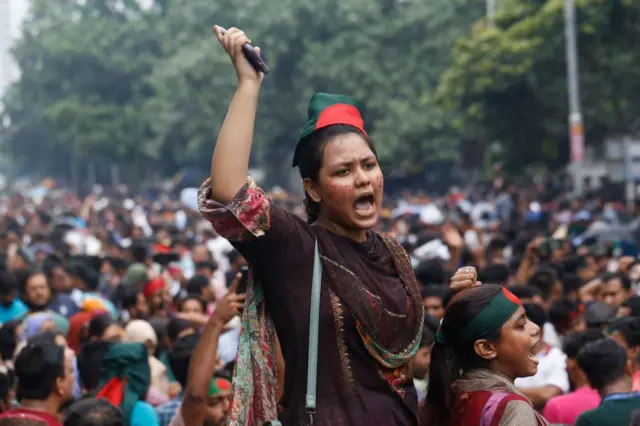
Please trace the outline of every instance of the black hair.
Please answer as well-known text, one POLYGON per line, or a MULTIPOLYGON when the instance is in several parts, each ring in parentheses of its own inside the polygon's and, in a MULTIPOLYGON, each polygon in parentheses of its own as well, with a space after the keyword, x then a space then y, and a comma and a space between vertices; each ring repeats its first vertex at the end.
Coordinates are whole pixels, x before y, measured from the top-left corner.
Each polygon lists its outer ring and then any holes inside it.
MULTIPOLYGON (((371 140, 358 129, 353 126, 342 124, 336 124, 315 131, 300 141, 296 150, 297 161, 300 175, 303 180, 306 179, 317 180, 322 165, 324 149, 328 142, 337 137, 348 134, 357 134, 363 137, 374 154, 377 158, 377 153, 371 140)), ((320 205, 312 200, 306 190, 304 200, 305 210, 308 217, 308 223, 312 223, 317 220, 320 212, 320 205)))
POLYGON ((105 262, 109 263, 116 271, 117 273, 122 274, 120 273, 125 273, 129 265, 127 261, 124 259, 119 257, 111 256, 110 256, 105 259, 105 262))
POLYGON ((569 299, 562 299, 555 302, 550 306, 548 314, 550 322, 551 322, 558 333, 563 334, 570 328, 572 322, 581 311, 581 305, 569 299))
POLYGON ((508 245, 508 243, 504 237, 498 236, 499 237, 494 237, 489 243, 487 246, 487 252, 489 253, 496 250, 505 250, 508 245))
POLYGON ((187 293, 200 295, 202 294, 202 290, 210 286, 209 280, 203 275, 196 275, 189 279, 186 285, 186 289, 187 293))
POLYGON ((640 426, 640 410, 635 410, 631 413, 631 417, 629 426, 640 426))
POLYGON ((626 368, 627 364, 627 351, 611 339, 605 338, 593 342, 587 343, 579 352, 576 359, 578 366, 585 374, 589 382, 593 388, 599 391, 621 379, 627 374, 626 368))
POLYGON ((39 332, 35 335, 28 339, 28 343, 39 344, 57 344, 56 339, 58 336, 62 336, 64 339, 64 335, 58 331, 52 331, 48 330, 39 332))
POLYGON ((125 424, 122 411, 105 399, 83 399, 71 405, 68 410, 64 420, 64 426, 124 426, 125 424))
POLYGON ((142 292, 138 286, 132 285, 122 285, 117 288, 121 288, 120 297, 121 306, 123 309, 127 309, 136 307, 138 299, 138 294, 142 292))
POLYGON ((576 292, 582 287, 583 283, 581 278, 577 274, 573 273, 565 273, 562 278, 563 286, 563 292, 566 296, 572 293, 572 292, 576 292))
POLYGON ((209 261, 205 261, 195 263, 195 269, 198 270, 205 269, 209 269, 215 272, 218 268, 218 264, 213 260, 209 261))
POLYGON ((557 279, 557 275, 556 271, 552 268, 548 267, 543 267, 534 273, 528 280, 527 285, 529 285, 538 288, 542 293, 542 298, 547 302, 551 296, 552 290, 556 283, 557 279))
POLYGON ((189 300, 196 300, 201 306, 203 313, 206 313, 207 308, 207 304, 204 300, 200 295, 201 294, 187 294, 187 295, 180 299, 177 304, 177 308, 178 312, 182 312, 184 303, 189 300))
POLYGON ((416 268, 415 272, 417 280, 424 286, 433 284, 440 285, 446 285, 448 278, 448 273, 442 264, 436 260, 426 260, 419 263, 416 268))
POLYGON ((100 281, 98 273, 90 266, 84 261, 78 260, 73 260, 67 267, 67 271, 71 276, 79 278, 86 286, 89 291, 95 291, 98 289, 100 281))
POLYGON ((0 329, 0 355, 2 360, 6 361, 12 359, 16 349, 18 341, 16 333, 18 327, 22 324, 22 320, 13 320, 4 324, 0 329))
POLYGON ((623 337, 629 348, 640 346, 640 318, 628 317, 627 317, 614 320, 609 327, 609 333, 619 332, 623 337))
POLYGON ((423 299, 430 297, 435 297, 444 300, 448 291, 449 291, 448 287, 442 285, 438 285, 433 284, 424 286, 421 290, 421 295, 423 299))
POLYGON ((57 268, 64 268, 64 265, 62 261, 58 256, 54 255, 49 255, 43 263, 43 269, 47 277, 50 279, 52 278, 54 270, 57 268))
POLYGON ((56 385, 56 380, 65 376, 64 361, 64 349, 58 345, 47 343, 28 343, 20 352, 15 362, 15 373, 18 380, 17 392, 17 396, 20 400, 24 399, 42 401, 46 399, 54 392, 56 385))
POLYGON ((628 307, 630 310, 630 315, 628 316, 635 317, 640 317, 640 296, 638 295, 633 295, 630 297, 620 305, 623 307, 628 307))
MULTIPOLYGON (((453 400, 452 385, 460 376, 462 371, 486 367, 486 362, 477 355, 474 348, 474 342, 466 342, 459 345, 444 345, 436 341, 432 350, 428 392, 426 398, 426 408, 423 412, 425 425, 442 426, 449 425, 453 400)), ((502 287, 498 285, 487 284, 470 288, 455 295, 449 305, 440 327, 441 332, 449 336, 460 334, 465 327, 502 291, 502 287)), ((495 341, 499 338, 500 330, 487 335, 478 337, 495 341)))
POLYGON ((509 269, 506 265, 502 264, 490 264, 481 270, 478 275, 478 281, 485 283, 505 284, 508 280, 510 273, 509 269))
POLYGON ((148 260, 149 256, 149 248, 144 244, 140 242, 134 242, 130 247, 130 251, 135 263, 144 263, 148 260))
POLYGON ((584 257, 576 254, 574 254, 566 257, 563 263, 564 271, 569 274, 571 273, 576 274, 581 270, 588 267, 588 263, 584 257))
POLYGON ((87 329, 87 339, 96 338, 100 339, 109 326, 117 323, 111 315, 110 313, 105 312, 100 314, 96 315, 89 321, 87 329))
POLYGON ((186 389, 188 376, 189 365, 194 351, 199 341, 199 335, 193 334, 178 339, 171 349, 168 356, 169 360, 169 365, 174 376, 184 390, 186 389))
POLYGON ((18 286, 17 281, 15 277, 12 273, 8 272, 0 272, 0 295, 5 296, 12 294, 16 290, 18 286))
POLYGON ((174 344, 178 338, 179 334, 186 330, 192 328, 195 332, 195 328, 187 321, 183 319, 176 317, 172 317, 169 321, 166 327, 166 334, 172 344, 174 344))
POLYGON ((605 284, 606 283, 612 280, 617 279, 620 281, 622 287, 626 290, 630 290, 632 284, 630 279, 625 275, 621 273, 608 273, 603 276, 602 280, 605 284))
POLYGON ((524 286, 513 286, 508 289, 514 294, 514 295, 520 299, 532 299, 537 296, 542 297, 542 292, 536 287, 526 285, 524 286))
POLYGON ((98 387, 100 379, 100 373, 102 361, 112 345, 112 342, 98 340, 97 341, 85 342, 80 348, 77 355, 77 367, 81 382, 84 388, 89 391, 93 391, 98 387))
POLYGON ((563 351, 569 359, 575 359, 582 348, 588 343, 599 340, 605 337, 602 331, 598 329, 588 329, 581 332, 572 332, 568 334, 563 338, 562 347, 563 351))

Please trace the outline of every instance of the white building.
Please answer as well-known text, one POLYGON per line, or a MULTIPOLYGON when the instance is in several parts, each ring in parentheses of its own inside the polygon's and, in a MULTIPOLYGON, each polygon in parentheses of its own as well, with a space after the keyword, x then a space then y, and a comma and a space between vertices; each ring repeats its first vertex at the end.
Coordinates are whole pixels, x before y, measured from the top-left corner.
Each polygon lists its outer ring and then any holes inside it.
POLYGON ((16 39, 20 36, 21 26, 29 7, 29 0, 0 0, 0 97, 3 95, 6 89, 19 75, 19 71, 10 53, 11 48, 16 39))

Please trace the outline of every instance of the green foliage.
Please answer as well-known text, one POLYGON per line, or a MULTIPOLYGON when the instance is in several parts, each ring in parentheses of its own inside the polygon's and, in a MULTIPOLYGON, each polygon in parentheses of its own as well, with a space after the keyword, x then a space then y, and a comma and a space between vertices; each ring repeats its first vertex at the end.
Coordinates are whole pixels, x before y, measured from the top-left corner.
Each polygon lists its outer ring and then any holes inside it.
POLYGON ((171 175, 180 168, 192 166, 207 169, 217 133, 235 86, 235 74, 210 27, 214 24, 241 26, 261 48, 273 73, 265 79, 257 121, 253 165, 267 167, 273 180, 286 179, 297 134, 304 123, 308 99, 316 91, 343 93, 359 98, 366 106, 368 127, 383 157, 401 166, 456 158, 460 134, 452 125, 457 115, 436 104, 433 94, 443 71, 449 67, 451 50, 458 36, 469 33, 474 22, 483 15, 483 3, 475 0, 294 0, 237 2, 229 0, 156 0, 150 9, 142 9, 135 0, 35 0, 21 39, 13 49, 22 75, 5 96, 5 113, 11 123, 3 134, 11 135, 11 152, 17 167, 30 173, 67 175, 73 159, 119 164, 125 177, 136 178, 171 175))
MULTIPOLYGON (((528 164, 539 162, 552 166, 564 165, 568 158, 568 108, 565 51, 564 0, 533 1, 505 0, 496 21, 496 28, 477 28, 472 37, 461 39, 456 43, 451 66, 444 74, 437 91, 437 98, 446 109, 457 116, 456 125, 461 132, 481 137, 487 141, 500 141, 505 148, 507 165, 515 171, 528 164)), ((640 88, 640 57, 635 53, 634 42, 640 35, 640 4, 631 0, 576 0, 580 77, 583 112, 587 142, 598 143, 608 136, 637 132, 640 101, 636 94, 640 88)))

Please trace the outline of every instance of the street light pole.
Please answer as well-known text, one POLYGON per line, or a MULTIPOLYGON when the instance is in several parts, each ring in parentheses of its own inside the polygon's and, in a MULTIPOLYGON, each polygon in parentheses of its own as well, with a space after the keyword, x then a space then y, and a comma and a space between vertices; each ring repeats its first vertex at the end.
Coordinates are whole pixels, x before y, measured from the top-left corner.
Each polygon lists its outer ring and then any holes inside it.
POLYGON ((494 18, 496 10, 496 4, 497 0, 485 0, 486 6, 486 12, 488 23, 490 27, 493 27, 494 23, 494 18))
POLYGON ((582 114, 580 109, 579 76, 577 53, 577 32, 575 14, 575 0, 564 0, 564 7, 566 48, 567 76, 567 80, 569 103, 570 152, 571 158, 571 169, 574 175, 576 188, 580 193, 582 189, 582 179, 579 172, 580 166, 584 159, 584 135, 582 114))

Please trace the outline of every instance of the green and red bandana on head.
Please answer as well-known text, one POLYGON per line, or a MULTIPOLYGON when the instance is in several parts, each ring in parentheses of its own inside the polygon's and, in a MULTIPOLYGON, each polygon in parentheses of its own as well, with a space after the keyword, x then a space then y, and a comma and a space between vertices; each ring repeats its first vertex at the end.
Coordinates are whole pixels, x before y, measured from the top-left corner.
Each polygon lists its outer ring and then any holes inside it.
POLYGON ((100 381, 98 388, 97 399, 103 398, 121 409, 126 424, 129 425, 135 404, 139 401, 144 401, 151 381, 151 374, 148 359, 148 349, 143 343, 118 343, 112 345, 101 362, 100 381))
POLYGON ((305 144, 307 137, 316 131, 334 125, 342 124, 351 126, 359 130, 362 134, 367 135, 364 129, 364 120, 361 113, 362 109, 358 101, 348 96, 323 93, 317 93, 311 98, 308 109, 308 120, 300 135, 298 143, 295 149, 292 167, 298 166, 300 149, 305 144))
POLYGON ((210 382, 210 387, 208 393, 208 397, 210 398, 217 395, 224 393, 231 393, 231 383, 227 380, 219 378, 215 378, 210 382))
POLYGON ((447 345, 458 346, 472 342, 476 340, 496 334, 500 329, 509 319, 522 305, 520 299, 503 286, 501 290, 482 310, 470 323, 466 325, 460 333, 454 336, 449 336, 444 334, 440 328, 436 335, 436 341, 441 344, 447 345))

